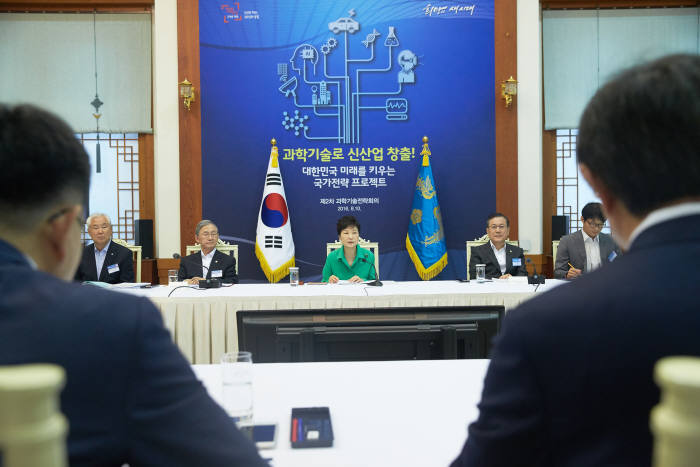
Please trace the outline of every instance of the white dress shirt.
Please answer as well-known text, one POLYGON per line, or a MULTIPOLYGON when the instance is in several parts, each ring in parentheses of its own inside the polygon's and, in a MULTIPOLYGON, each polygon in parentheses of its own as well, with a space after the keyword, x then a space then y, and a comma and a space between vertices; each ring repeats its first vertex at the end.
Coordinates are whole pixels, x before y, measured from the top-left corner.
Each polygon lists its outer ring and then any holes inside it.
POLYGON ((101 272, 106 256, 106 254, 111 243, 110 239, 102 250, 98 250, 96 246, 94 248, 95 259, 96 265, 97 275, 98 281, 100 276, 101 272))
POLYGON ((598 235, 592 238, 582 230, 581 231, 584 242, 586 253, 586 271, 590 272, 597 268, 601 265, 599 240, 600 236, 598 235))
POLYGON ((503 246, 499 251, 490 240, 489 241, 491 247, 495 255, 498 262, 500 268, 501 274, 505 274, 506 268, 506 246, 505 242, 503 246))
POLYGON ((200 252, 202 259, 202 276, 200 277, 206 278, 212 261, 214 255, 216 251, 216 248, 215 248, 206 255, 204 253, 200 251, 200 252))

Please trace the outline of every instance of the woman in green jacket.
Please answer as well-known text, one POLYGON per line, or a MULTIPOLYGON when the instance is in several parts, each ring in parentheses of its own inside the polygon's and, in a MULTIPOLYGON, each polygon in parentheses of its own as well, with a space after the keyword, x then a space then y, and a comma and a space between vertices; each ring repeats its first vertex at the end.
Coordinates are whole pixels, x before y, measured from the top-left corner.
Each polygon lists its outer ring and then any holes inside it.
POLYGON ((374 254, 369 250, 359 246, 360 225, 354 216, 344 216, 337 222, 337 229, 339 240, 343 246, 329 254, 323 269, 323 282, 336 283, 341 280, 357 283, 375 279, 374 262, 374 254))

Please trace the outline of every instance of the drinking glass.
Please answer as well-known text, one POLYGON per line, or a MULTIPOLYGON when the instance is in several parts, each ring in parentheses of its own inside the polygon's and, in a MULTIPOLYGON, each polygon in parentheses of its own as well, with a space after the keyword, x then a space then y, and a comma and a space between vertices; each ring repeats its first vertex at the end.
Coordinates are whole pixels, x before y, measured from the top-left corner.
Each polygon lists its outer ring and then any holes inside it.
POLYGON ((290 283, 291 286, 298 286, 299 284, 299 268, 297 267, 290 267, 289 269, 290 283))
POLYGON ((238 426, 252 425, 253 413, 253 373, 252 356, 251 352, 243 351, 222 354, 221 360, 222 377, 223 389, 223 402, 224 408, 238 426))
POLYGON ((485 274, 485 269, 486 265, 484 264, 477 264, 476 267, 476 278, 477 282, 485 282, 486 279, 485 274))
POLYGON ((168 272, 168 283, 171 284, 178 281, 178 270, 176 269, 169 269, 168 272))

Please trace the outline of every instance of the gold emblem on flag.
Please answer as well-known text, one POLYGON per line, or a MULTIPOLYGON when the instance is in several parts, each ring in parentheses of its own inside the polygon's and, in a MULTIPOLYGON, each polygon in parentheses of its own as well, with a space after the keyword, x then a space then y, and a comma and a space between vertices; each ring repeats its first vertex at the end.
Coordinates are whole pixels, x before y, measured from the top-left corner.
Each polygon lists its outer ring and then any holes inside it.
POLYGON ((416 187, 421 193, 424 199, 432 199, 436 193, 429 176, 426 176, 424 180, 418 177, 416 187))
POLYGON ((419 209, 414 209, 411 214, 411 220, 414 225, 420 223, 422 220, 422 211, 419 209))

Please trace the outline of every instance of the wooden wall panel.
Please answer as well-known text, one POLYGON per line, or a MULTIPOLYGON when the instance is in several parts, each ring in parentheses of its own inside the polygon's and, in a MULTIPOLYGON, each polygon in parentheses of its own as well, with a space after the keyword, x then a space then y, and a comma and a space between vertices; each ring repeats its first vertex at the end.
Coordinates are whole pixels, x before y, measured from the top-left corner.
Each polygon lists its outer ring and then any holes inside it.
POLYGON ((539 0, 544 9, 582 9, 611 8, 619 9, 622 8, 657 8, 687 6, 696 6, 699 2, 696 0, 600 0, 596 1, 588 0, 539 0))
POLYGON ((196 90, 196 100, 188 111, 181 103, 179 109, 180 210, 181 236, 181 254, 185 254, 185 246, 194 242, 194 227, 202 218, 202 163, 201 140, 201 95, 199 37, 198 0, 177 0, 178 14, 178 56, 179 82, 187 78, 193 85, 196 90))
MULTIPOLYGON (((552 242, 551 221, 552 216, 556 214, 557 199, 556 184, 556 130, 545 130, 543 133, 543 171, 542 175, 543 185, 543 250, 544 256, 551 259, 552 253, 551 240, 552 242)), ((546 277, 552 277, 553 271, 553 260, 548 260, 543 272, 550 275, 546 277)))
POLYGON ((494 92, 496 93, 495 106, 496 188, 496 209, 509 217, 511 226, 510 231, 510 239, 518 239, 518 159, 517 136, 517 97, 513 100, 513 104, 507 109, 501 94, 501 82, 512 76, 517 80, 517 0, 497 0, 495 5, 494 43, 495 49, 495 75, 494 92))

